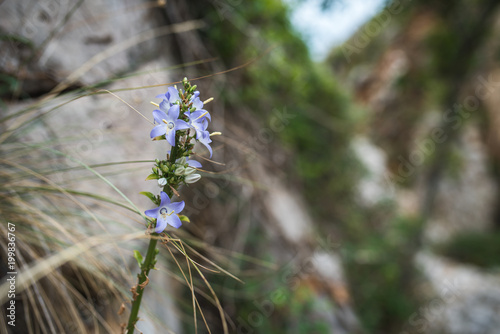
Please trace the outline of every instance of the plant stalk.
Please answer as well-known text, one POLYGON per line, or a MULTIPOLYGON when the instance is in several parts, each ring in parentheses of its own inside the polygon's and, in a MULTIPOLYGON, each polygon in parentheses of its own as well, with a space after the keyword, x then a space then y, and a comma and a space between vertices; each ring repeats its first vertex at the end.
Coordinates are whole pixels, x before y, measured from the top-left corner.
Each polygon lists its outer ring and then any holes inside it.
MULTIPOLYGON (((141 266, 141 271, 138 275, 138 284, 136 287, 136 293, 135 298, 132 302, 132 306, 131 311, 126 329, 127 329, 127 334, 134 334, 135 326, 138 320, 138 315, 144 290, 147 284, 143 284, 148 280, 149 271, 154 268, 154 265, 157 253, 156 252, 156 247, 158 240, 159 234, 152 232, 146 256, 141 266)), ((171 161, 175 163, 177 150, 177 145, 172 148, 171 157, 171 161)), ((170 198, 173 196, 172 191, 168 185, 163 188, 163 191, 167 193, 170 198)))
POLYGON ((133 334, 135 329, 135 325, 138 320, 138 315, 145 286, 144 283, 148 279, 149 271, 154 267, 154 263, 156 256, 156 247, 158 240, 157 238, 154 238, 159 235, 156 233, 152 233, 147 252, 146 256, 142 264, 141 269, 141 273, 137 275, 139 279, 136 291, 137 295, 136 296, 132 303, 132 306, 127 327, 127 334, 133 334))

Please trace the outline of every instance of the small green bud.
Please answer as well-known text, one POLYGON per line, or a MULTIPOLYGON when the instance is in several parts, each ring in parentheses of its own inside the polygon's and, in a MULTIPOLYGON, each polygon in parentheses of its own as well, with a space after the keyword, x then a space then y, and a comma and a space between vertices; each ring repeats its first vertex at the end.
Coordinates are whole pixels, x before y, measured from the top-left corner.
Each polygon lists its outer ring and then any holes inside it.
POLYGON ((155 159, 155 163, 158 164, 160 163, 160 160, 159 159, 155 159))

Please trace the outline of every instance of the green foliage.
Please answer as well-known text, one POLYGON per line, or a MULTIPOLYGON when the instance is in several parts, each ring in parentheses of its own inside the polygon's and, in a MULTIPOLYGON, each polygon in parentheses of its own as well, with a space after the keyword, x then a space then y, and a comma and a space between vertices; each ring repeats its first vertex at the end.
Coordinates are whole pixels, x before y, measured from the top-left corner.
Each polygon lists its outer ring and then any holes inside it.
POLYGON ((185 223, 190 223, 190 220, 187 216, 183 215, 179 215, 180 220, 185 223))
POLYGON ((496 268, 500 267, 500 232, 488 233, 468 232, 470 233, 462 233, 455 236, 446 242, 435 246, 435 250, 439 253, 447 257, 449 257, 457 261, 474 265, 485 268, 496 268))
POLYGON ((14 92, 18 84, 18 82, 17 78, 11 75, 4 73, 0 73, 0 96, 2 97, 7 96, 13 92, 14 92))
POLYGON ((136 260, 140 268, 142 266, 143 258, 143 257, 139 251, 135 250, 133 252, 134 257, 136 260))
POLYGON ((421 227, 420 221, 411 219, 393 218, 387 227, 365 225, 364 232, 357 233, 357 241, 349 244, 344 250, 344 256, 347 273, 357 310, 364 325, 369 333, 395 333, 412 313, 419 307, 413 295, 413 287, 416 282, 417 273, 412 264, 414 251, 417 249, 418 243, 415 237, 421 227))
MULTIPOLYGON (((138 193, 142 195, 143 195, 150 199, 154 204, 159 205, 159 203, 162 201, 159 201, 157 196, 156 196, 150 192, 143 191, 143 192, 138 193)), ((153 178, 156 179, 156 178, 157 177, 153 178)), ((148 180, 147 178, 146 180, 148 180)), ((149 176, 148 177, 149 179, 149 176)))
MULTIPOLYGON (((294 153, 293 161, 288 172, 298 176, 310 203, 314 203, 312 210, 321 218, 332 214, 330 198, 349 199, 355 180, 360 176, 360 169, 355 158, 351 156, 349 144, 355 125, 361 116, 351 110, 348 98, 335 81, 332 73, 323 66, 312 62, 305 44, 291 26, 287 16, 287 9, 280 0, 244 2, 233 8, 227 20, 220 21, 207 31, 207 38, 212 41, 228 67, 243 63, 254 57, 263 57, 256 62, 246 67, 243 73, 238 73, 238 85, 225 95, 227 102, 234 106, 249 106, 260 119, 263 124, 270 124, 274 111, 285 112, 292 117, 285 119, 284 128, 272 132, 294 153)), ((333 212, 341 212, 340 208, 343 204, 341 199, 333 208, 333 212)), ((208 15, 216 21, 217 13, 212 13, 208 15)))

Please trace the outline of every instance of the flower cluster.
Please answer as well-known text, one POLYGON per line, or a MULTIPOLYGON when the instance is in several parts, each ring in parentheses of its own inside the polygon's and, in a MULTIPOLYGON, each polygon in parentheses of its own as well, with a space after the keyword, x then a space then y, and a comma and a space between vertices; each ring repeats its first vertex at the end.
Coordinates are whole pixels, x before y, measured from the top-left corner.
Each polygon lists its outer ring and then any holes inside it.
POLYGON ((148 193, 146 194, 159 208, 145 211, 146 215, 157 220, 155 232, 160 233, 164 230, 167 224, 177 228, 181 225, 181 221, 177 215, 184 207, 184 202, 171 203, 169 194, 175 193, 180 185, 197 182, 201 177, 196 170, 202 167, 201 163, 192 159, 194 144, 198 142, 204 145, 212 158, 212 153, 210 134, 207 129, 211 117, 208 111, 204 110, 204 105, 213 99, 209 99, 203 103, 199 96, 200 92, 196 90, 196 85, 192 86, 186 78, 182 81, 183 89, 178 89, 174 86, 168 87, 167 92, 156 97, 163 99, 159 104, 151 102, 159 108, 153 111, 153 115, 155 127, 150 131, 150 137, 156 140, 166 140, 172 148, 167 152, 165 161, 157 159, 148 180, 157 179, 158 185, 164 189, 158 197, 148 193))
POLYGON ((209 150, 211 158, 212 152, 210 134, 207 130, 208 123, 211 119, 209 112, 203 109, 204 104, 199 97, 199 91, 195 91, 197 85, 189 86, 185 91, 179 90, 172 86, 167 89, 167 93, 156 96, 158 98, 163 98, 162 102, 158 105, 159 109, 153 111, 154 122, 159 124, 153 128, 150 134, 151 138, 165 138, 169 144, 175 147, 177 130, 182 135, 186 135, 187 142, 194 138, 205 146, 209 150), (181 130, 193 129, 195 134, 191 137, 189 131, 183 131, 181 130))

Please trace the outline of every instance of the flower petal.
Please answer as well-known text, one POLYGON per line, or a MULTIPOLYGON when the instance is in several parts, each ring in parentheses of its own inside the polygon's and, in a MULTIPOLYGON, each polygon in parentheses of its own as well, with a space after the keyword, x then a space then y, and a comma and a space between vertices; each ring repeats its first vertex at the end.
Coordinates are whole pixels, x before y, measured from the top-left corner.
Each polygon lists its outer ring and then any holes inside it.
POLYGON ((180 111, 180 108, 178 104, 171 106, 168 112, 168 119, 166 120, 174 120, 178 119, 180 111))
POLYGON ((156 126, 151 130, 150 135, 150 137, 153 138, 163 135, 166 133, 166 128, 165 124, 161 124, 156 126))
POLYGON ((203 131, 201 137, 197 140, 201 143, 206 146, 210 153, 210 158, 211 158, 213 153, 212 150, 212 149, 209 144, 213 141, 210 139, 210 135, 208 131, 203 131))
POLYGON ((189 159, 187 162, 189 167, 190 166, 196 168, 202 168, 202 164, 199 162, 198 161, 189 159))
POLYGON ((167 100, 163 100, 159 105, 159 109, 160 107, 161 111, 165 111, 165 112, 169 110, 170 106, 170 104, 167 100))
POLYGON ((182 120, 179 119, 175 121, 175 129, 178 130, 182 130, 190 128, 189 124, 186 122, 182 120))
POLYGON ((168 224, 174 227, 175 228, 179 228, 182 224, 181 220, 180 219, 176 214, 172 214, 172 215, 167 217, 168 219, 168 224))
POLYGON ((203 102, 198 98, 200 97, 195 97, 192 101, 192 106, 196 108, 196 110, 199 110, 203 108, 203 102))
POLYGON ((202 130, 199 128, 195 128, 196 136, 196 140, 200 140, 200 138, 201 138, 203 134, 203 130, 202 130))
POLYGON ((171 86, 169 87, 168 87, 166 95, 168 96, 168 100, 170 103, 174 103, 179 100, 180 100, 179 93, 175 87, 171 86))
POLYGON ((161 190, 160 195, 161 200, 160 207, 159 206, 158 211, 160 208, 165 206, 171 203, 169 196, 164 192, 162 191, 161 190))
POLYGON ((168 205, 167 204, 167 208, 172 210, 176 213, 180 213, 184 208, 185 206, 185 202, 183 201, 179 202, 173 202, 168 205))
POLYGON ((166 113, 164 111, 160 110, 154 110, 153 112, 153 116, 156 123, 163 124, 162 120, 168 118, 166 113))
POLYGON ((191 119, 191 113, 188 111, 183 114, 188 117, 188 124, 191 124, 192 120, 191 119))
POLYGON ((157 218, 159 210, 159 208, 156 208, 148 210, 145 211, 145 215, 152 218, 157 218))
POLYGON ((160 214, 159 217, 158 216, 156 226, 155 228, 155 232, 157 233, 161 233, 166 228, 168 221, 168 216, 165 218, 163 218, 160 214))
POLYGON ((202 122, 202 129, 205 130, 208 128, 208 121, 205 117, 202 122))
POLYGON ((198 119, 203 113, 202 110, 196 110, 191 113, 189 112, 190 111, 186 112, 188 116, 190 119, 190 120, 194 121, 198 119))
POLYGON ((166 135, 167 142, 173 147, 175 146, 175 128, 170 130, 169 130, 166 135))
POLYGON ((212 158, 213 152, 211 146, 210 147, 209 143, 202 142, 203 146, 204 144, 205 146, 208 150, 210 153, 210 158, 212 158))
POLYGON ((203 118, 202 119, 208 118, 211 122, 211 116, 209 112, 203 109, 201 109, 199 110, 203 113, 200 114, 204 114, 203 118))

